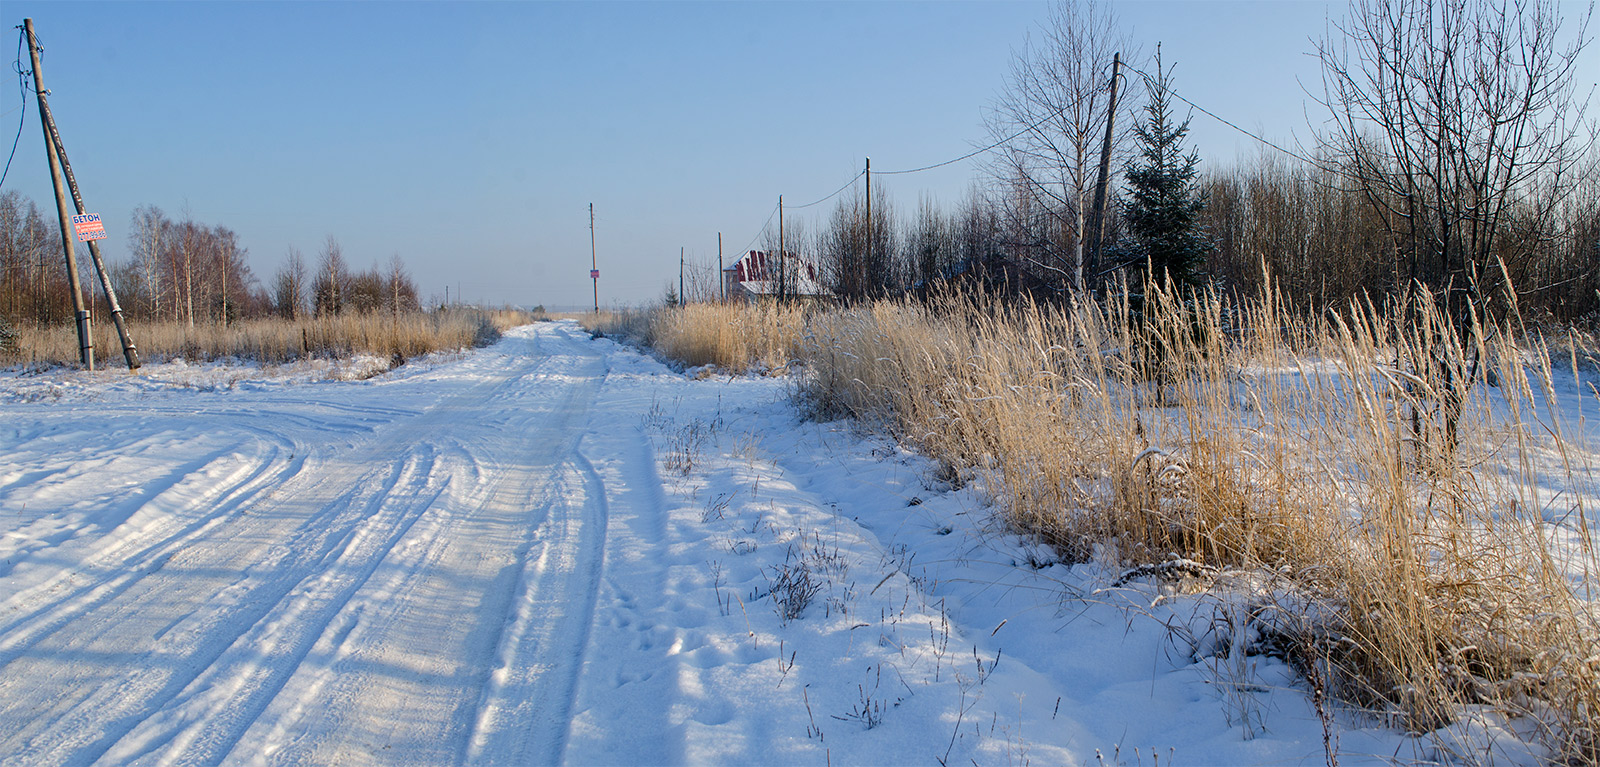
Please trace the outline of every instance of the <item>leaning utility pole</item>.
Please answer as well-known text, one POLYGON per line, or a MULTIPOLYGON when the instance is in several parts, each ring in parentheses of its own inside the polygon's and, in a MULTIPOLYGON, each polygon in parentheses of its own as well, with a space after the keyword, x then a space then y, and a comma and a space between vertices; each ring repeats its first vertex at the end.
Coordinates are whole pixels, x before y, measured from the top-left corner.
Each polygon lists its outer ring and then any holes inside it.
POLYGON ((591 239, 591 253, 592 259, 591 278, 593 282, 594 292, 594 312, 598 314, 598 282, 599 272, 597 266, 597 259, 595 245, 595 224, 593 203, 589 203, 591 239))
POLYGON ((50 122, 45 116, 48 105, 42 83, 39 50, 31 21, 29 17, 24 22, 33 71, 34 85, 39 106, 42 126, 57 207, 60 232, 68 274, 80 350, 80 360, 86 369, 94 370, 94 353, 90 334, 89 313, 85 307, 74 251, 74 228, 70 222, 63 179, 50 122))
MULTIPOLYGON (((48 105, 47 96, 40 80, 38 49, 32 30, 31 19, 25 19, 25 26, 29 38, 35 87, 38 92, 41 120, 46 124, 46 132, 70 191, 77 213, 81 216, 88 213, 65 150, 59 130, 48 105)), ((126 363, 130 371, 137 370, 141 365, 137 349, 126 326, 120 305, 100 252, 97 239, 87 240, 92 260, 122 345, 126 363)))
POLYGON ((1102 255, 1105 209, 1113 135, 1120 61, 1120 51, 1114 54, 1109 98, 1107 124, 1102 150, 1094 203, 1094 240, 1091 258, 1095 268, 1099 267, 1102 255))

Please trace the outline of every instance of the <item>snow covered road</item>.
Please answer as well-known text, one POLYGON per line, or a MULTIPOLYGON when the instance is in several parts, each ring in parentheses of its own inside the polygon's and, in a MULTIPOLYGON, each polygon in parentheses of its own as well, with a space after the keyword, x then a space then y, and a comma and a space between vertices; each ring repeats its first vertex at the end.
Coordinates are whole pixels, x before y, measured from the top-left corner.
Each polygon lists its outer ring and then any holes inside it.
POLYGON ((127 762, 140 758, 171 764, 209 764, 231 756, 328 764, 391 750, 416 763, 558 760, 594 600, 606 522, 596 477, 578 450, 606 365, 586 336, 567 332, 521 335, 457 367, 436 403, 411 409, 300 399, 304 388, 280 397, 186 397, 106 410, 91 403, 35 405, 12 414, 14 465, 34 460, 60 469, 4 476, 7 507, 40 510, 7 536, 42 551, 9 553, 31 565, 11 577, 0 621, 0 752, 29 763, 127 762), (86 518, 78 527, 43 505, 70 496, 86 518))
MULTIPOLYGON (((0 378, 0 764, 960 764, 1323 763, 1322 722, 1281 663, 1267 658, 1218 660, 1174 640, 1218 619, 1205 601, 1165 599, 1134 586, 1082 600, 1117 573, 1050 562, 1049 552, 996 528, 979 489, 942 486, 928 462, 847 425, 800 422, 781 379, 690 378, 567 322, 516 329, 495 346, 353 382, 310 380, 272 371, 156 366, 144 377, 58 372, 0 378)), ((1342 729, 1341 764, 1427 755, 1426 746, 1377 727, 1342 729)))

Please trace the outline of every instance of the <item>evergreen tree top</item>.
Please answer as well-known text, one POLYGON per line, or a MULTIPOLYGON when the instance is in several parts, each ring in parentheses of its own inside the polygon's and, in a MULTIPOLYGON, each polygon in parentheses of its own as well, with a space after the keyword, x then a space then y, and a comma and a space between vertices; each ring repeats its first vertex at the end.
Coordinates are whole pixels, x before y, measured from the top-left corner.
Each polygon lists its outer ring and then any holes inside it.
POLYGON ((1209 247, 1199 230, 1198 218, 1206 202, 1197 183, 1199 156, 1197 150, 1184 151, 1183 143, 1188 131, 1189 117, 1177 123, 1172 116, 1172 90, 1171 69, 1164 66, 1158 45, 1154 76, 1142 74, 1148 94, 1143 120, 1134 126, 1139 145, 1139 158, 1129 163, 1125 171, 1129 193, 1125 214, 1135 251, 1147 258, 1154 273, 1187 285, 1199 285, 1202 264, 1209 247))

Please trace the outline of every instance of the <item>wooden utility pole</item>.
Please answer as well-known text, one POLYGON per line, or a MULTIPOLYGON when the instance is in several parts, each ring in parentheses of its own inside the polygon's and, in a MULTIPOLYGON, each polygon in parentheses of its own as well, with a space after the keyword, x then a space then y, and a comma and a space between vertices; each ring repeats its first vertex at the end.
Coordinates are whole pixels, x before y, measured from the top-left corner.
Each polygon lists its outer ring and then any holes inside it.
POLYGON ((1108 106, 1107 126, 1102 149, 1094 203, 1094 236, 1092 261, 1097 269, 1102 259, 1105 210, 1109 172, 1120 65, 1120 51, 1114 54, 1108 106))
POLYGON ((591 278, 593 282, 594 296, 594 312, 598 314, 598 278, 599 274, 597 266, 597 258, 595 244, 595 228, 594 207, 592 201, 589 205, 591 238, 591 278))
POLYGON ((778 195, 778 301, 787 301, 789 297, 789 256, 784 238, 784 195, 778 195))
MULTIPOLYGON (((46 131, 58 160, 74 202, 77 213, 81 215, 88 213, 65 150, 58 126, 48 105, 47 95, 41 83, 36 42, 33 36, 30 18, 24 22, 29 36, 35 86, 38 91, 41 118, 47 125, 46 131)), ((122 345, 126 362, 130 371, 139 369, 141 363, 137 349, 126 326, 121 308, 100 252, 97 240, 88 240, 92 260, 122 345)))
POLYGON ((858 288, 865 297, 869 282, 873 245, 871 206, 872 202, 870 164, 870 157, 867 157, 865 165, 865 179, 866 199, 865 212, 866 244, 858 288))
POLYGON ((719 299, 725 303, 726 298, 726 278, 723 272, 724 267, 723 256, 722 233, 718 231, 718 266, 719 266, 717 278, 719 283, 719 299))
POLYGON ((682 245, 680 248, 680 277, 679 306, 686 305, 687 301, 685 290, 685 282, 684 278, 685 264, 685 249, 682 245))
POLYGON ((75 231, 70 221, 62 172, 50 122, 45 116, 48 104, 42 81, 39 50, 31 18, 23 21, 31 59, 35 92, 40 110, 41 122, 57 207, 60 232, 68 274, 75 320, 80 347, 80 361, 87 370, 94 370, 94 354, 90 332, 89 313, 86 308, 76 263, 74 247, 75 231))

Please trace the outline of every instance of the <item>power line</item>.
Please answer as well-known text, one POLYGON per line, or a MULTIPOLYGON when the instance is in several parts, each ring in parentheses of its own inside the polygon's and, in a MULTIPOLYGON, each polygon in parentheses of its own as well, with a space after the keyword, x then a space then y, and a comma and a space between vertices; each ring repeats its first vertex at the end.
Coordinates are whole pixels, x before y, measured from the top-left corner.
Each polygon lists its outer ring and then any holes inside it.
MULTIPOLYGON (((1001 146, 1059 116, 1066 109, 1063 107, 1016 132, 991 144, 945 161, 917 168, 888 171, 877 171, 878 175, 898 175, 922 172, 957 163, 1001 146)), ((788 206, 793 209, 801 209, 811 207, 833 198, 847 189, 867 173, 864 169, 838 189, 823 198, 803 205, 788 206)))
MULTIPOLYGON (((887 171, 878 171, 878 175, 899 175, 916 173, 935 169, 960 162, 1000 147, 1038 128, 1047 122, 1058 117, 1066 108, 1062 107, 1017 131, 990 144, 949 160, 915 168, 887 171)), ((1184 103, 1235 130, 1278 151, 1314 166, 1321 167, 1317 162, 1297 152, 1290 150, 1259 135, 1247 130, 1188 99, 1174 90, 1168 89, 1170 93, 1184 103)), ((796 210, 815 206, 835 197, 850 187, 865 174, 864 169, 833 192, 822 198, 809 203, 789 207, 796 210)), ((1148 79, 1154 79, 1140 69, 1124 62, 1124 66, 1148 79)), ((764 232, 776 211, 776 207, 760 231, 764 232)), ((759 232, 751 242, 752 246, 760 236, 759 232)))
POLYGON ((850 187, 865 174, 864 170, 859 172, 841 187, 828 195, 816 201, 802 205, 787 206, 792 209, 801 209, 814 206, 826 201, 838 195, 850 187))
POLYGON ((999 147, 1031 131, 1035 130, 1047 122, 1059 116, 1067 108, 1063 107, 1014 133, 991 144, 949 160, 917 168, 889 171, 877 171, 878 175, 895 175, 915 173, 938 168, 962 161, 999 147))
POLYGON ((749 252, 760 238, 762 234, 766 232, 767 228, 771 223, 773 218, 777 215, 778 207, 775 205, 768 218, 753 237, 744 249, 740 251, 741 254, 749 252))
MULTIPOLYGON (((1016 132, 993 143, 952 159, 929 165, 911 169, 887 171, 877 171, 877 175, 895 175, 915 173, 938 168, 959 162, 1000 147, 1037 128, 1060 115, 1065 106, 1016 132)), ((1235 130, 1283 153, 1313 165, 1318 164, 1313 160, 1279 145, 1259 135, 1247 130, 1186 98, 1175 90, 1170 89, 1167 91, 1186 104, 1235 130)), ((1125 62, 1124 66, 1146 78, 1151 78, 1148 74, 1125 62)))
POLYGON ((1039 122, 1003 139, 985 147, 973 151, 961 156, 942 162, 917 168, 891 171, 877 171, 878 175, 895 175, 915 173, 934 169, 956 163, 996 148, 1036 128, 1057 115, 1048 116, 1039 122))
POLYGON ((14 69, 18 76, 19 88, 19 94, 21 98, 21 114, 19 118, 19 124, 4 171, 0 173, 0 188, 3 188, 4 182, 7 177, 20 140, 20 136, 25 123, 27 102, 26 75, 21 65, 21 59, 22 43, 25 35, 25 31, 19 33, 18 45, 14 69))
MULTIPOLYGON (((1186 104, 1237 131, 1283 153, 1307 163, 1316 166, 1316 162, 1296 152, 1292 151, 1247 130, 1203 107, 1191 101, 1169 87, 1166 91, 1186 104)), ((1148 80, 1156 79, 1136 67, 1126 64, 1124 65, 1148 80)))

